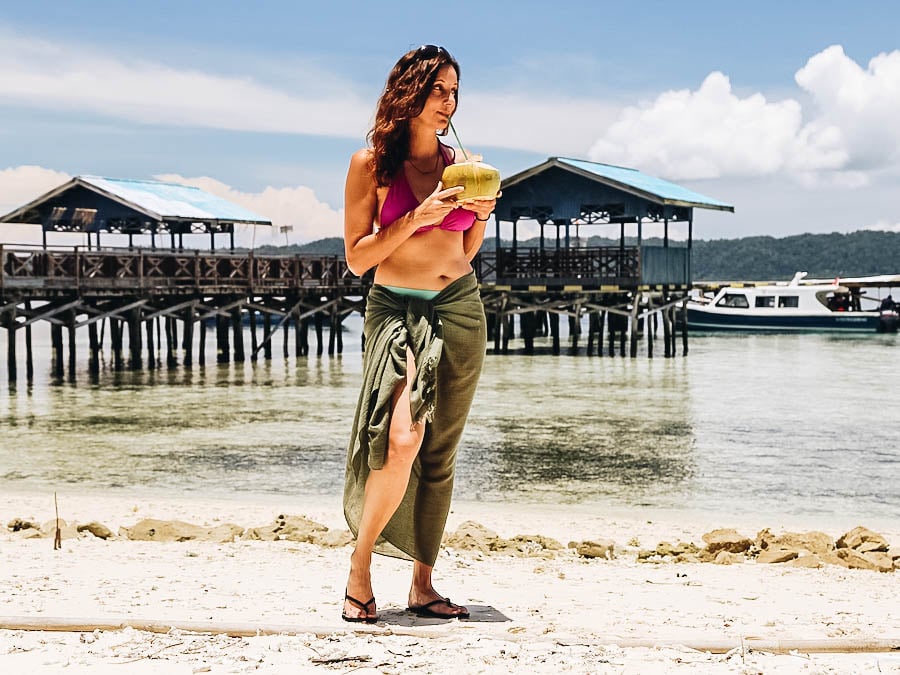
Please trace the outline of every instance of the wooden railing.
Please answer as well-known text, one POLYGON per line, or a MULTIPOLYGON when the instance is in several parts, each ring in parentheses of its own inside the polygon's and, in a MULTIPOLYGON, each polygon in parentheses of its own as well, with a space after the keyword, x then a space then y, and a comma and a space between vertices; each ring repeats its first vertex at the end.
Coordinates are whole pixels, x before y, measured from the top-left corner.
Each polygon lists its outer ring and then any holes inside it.
POLYGON ((559 249, 521 248, 517 249, 505 248, 494 251, 482 251, 474 262, 477 277, 483 282, 502 284, 549 283, 567 284, 574 283, 591 285, 612 284, 628 285, 640 283, 640 250, 636 247, 593 247, 591 248, 559 249))
POLYGON ((369 284, 350 272, 343 256, 260 256, 253 253, 215 253, 195 251, 175 251, 107 249, 86 250, 78 248, 62 250, 33 249, 0 245, 0 291, 21 288, 81 291, 119 290, 124 291, 147 291, 171 289, 180 287, 214 291, 225 289, 287 291, 307 289, 363 288, 369 284))

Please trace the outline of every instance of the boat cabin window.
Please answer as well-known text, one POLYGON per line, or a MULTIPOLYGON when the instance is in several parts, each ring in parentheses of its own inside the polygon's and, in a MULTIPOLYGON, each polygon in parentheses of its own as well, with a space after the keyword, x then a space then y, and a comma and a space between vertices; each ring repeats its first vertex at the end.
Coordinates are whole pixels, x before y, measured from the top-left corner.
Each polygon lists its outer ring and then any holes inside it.
POLYGON ((775 296, 757 296, 755 300, 755 307, 759 308, 762 307, 775 307, 775 296))
POLYGON ((717 306, 737 308, 748 308, 749 304, 745 294, 735 293, 725 293, 723 297, 717 302, 717 306))
POLYGON ((790 308, 795 308, 799 307, 799 296, 780 296, 778 304, 779 307, 790 308))

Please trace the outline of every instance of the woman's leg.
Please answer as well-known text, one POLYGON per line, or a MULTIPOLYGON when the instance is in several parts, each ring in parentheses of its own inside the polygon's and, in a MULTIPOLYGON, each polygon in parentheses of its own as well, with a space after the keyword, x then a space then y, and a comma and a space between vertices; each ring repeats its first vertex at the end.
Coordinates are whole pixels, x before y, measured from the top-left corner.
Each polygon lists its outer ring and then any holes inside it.
MULTIPOLYGON (((393 399, 387 454, 383 468, 371 471, 366 482, 364 503, 354 551, 351 556, 351 566, 346 593, 364 603, 373 596, 370 571, 373 548, 377 539, 400 504, 407 489, 412 465, 420 449, 425 431, 425 422, 413 426, 410 411, 410 388, 416 374, 414 358, 411 351, 407 350, 407 380, 395 393, 393 399)), ((344 612, 348 617, 361 618, 366 616, 367 612, 348 601, 344 602, 344 612)), ((374 616, 375 608, 370 605, 369 617, 374 616)))

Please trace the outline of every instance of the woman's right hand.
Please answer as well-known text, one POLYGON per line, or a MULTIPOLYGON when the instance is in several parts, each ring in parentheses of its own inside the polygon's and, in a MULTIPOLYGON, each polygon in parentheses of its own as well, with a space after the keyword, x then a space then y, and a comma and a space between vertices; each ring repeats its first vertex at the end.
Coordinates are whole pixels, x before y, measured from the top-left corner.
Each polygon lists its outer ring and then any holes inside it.
POLYGON ((440 223, 450 212, 458 206, 455 196, 464 190, 464 186, 456 186, 444 189, 440 180, 435 189, 412 213, 412 219, 417 228, 440 223))

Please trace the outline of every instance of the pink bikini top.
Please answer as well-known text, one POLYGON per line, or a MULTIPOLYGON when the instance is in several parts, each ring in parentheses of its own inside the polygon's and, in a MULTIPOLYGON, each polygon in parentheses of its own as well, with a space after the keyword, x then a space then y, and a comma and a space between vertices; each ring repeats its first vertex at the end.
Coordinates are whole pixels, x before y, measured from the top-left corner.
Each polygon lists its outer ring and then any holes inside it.
MULTIPOLYGON (((381 227, 385 228, 414 209, 421 203, 414 195, 406 177, 403 166, 394 177, 382 206, 380 218, 381 227)), ((449 212, 439 224, 423 226, 417 229, 416 233, 421 233, 437 228, 450 231, 465 231, 473 226, 475 219, 475 212, 458 207, 449 212)), ((440 149, 445 165, 453 163, 453 157, 451 149, 439 143, 440 149)))

